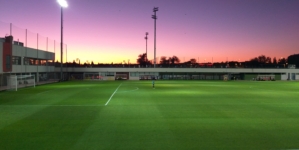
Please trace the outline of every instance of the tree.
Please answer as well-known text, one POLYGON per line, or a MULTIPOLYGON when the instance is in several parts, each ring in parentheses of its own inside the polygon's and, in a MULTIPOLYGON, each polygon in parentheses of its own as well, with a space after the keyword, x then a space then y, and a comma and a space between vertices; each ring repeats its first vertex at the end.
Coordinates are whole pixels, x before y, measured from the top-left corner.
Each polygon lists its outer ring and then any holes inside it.
POLYGON ((150 62, 146 59, 147 57, 146 53, 142 53, 144 54, 140 54, 138 57, 137 62, 140 66, 145 66, 150 64, 150 62))
POLYGON ((277 65, 277 60, 275 56, 273 59, 273 64, 276 65, 277 65))
POLYGON ((251 67, 258 67, 259 65, 259 60, 256 56, 255 58, 252 58, 248 63, 250 68, 251 67))
POLYGON ((261 55, 259 56, 254 58, 250 60, 248 64, 252 67, 265 67, 270 66, 268 65, 272 63, 271 57, 266 57, 265 55, 261 55))
POLYGON ((271 64, 272 62, 272 61, 271 57, 266 57, 266 63, 271 64))
POLYGON ((76 64, 75 60, 73 60, 72 67, 76 67, 77 64, 76 64))
POLYGON ((80 59, 79 58, 75 58, 77 59, 75 60, 77 64, 81 65, 80 64, 80 59))
POLYGON ((160 60, 160 64, 163 66, 167 66, 168 64, 168 67, 170 63, 169 59, 166 58, 168 57, 162 56, 160 60))
POLYGON ((191 60, 190 58, 190 63, 192 64, 196 64, 197 63, 196 59, 192 58, 191 60))
POLYGON ((282 58, 278 60, 278 64, 285 65, 287 62, 288 61, 284 58, 282 58))
POLYGON ((191 66, 196 67, 193 65, 197 64, 196 59, 193 58, 191 59, 190 60, 183 63, 182 64, 186 67, 193 67, 191 66))
POLYGON ((299 54, 296 54, 288 56, 287 61, 288 59, 288 64, 295 64, 297 68, 298 66, 299 68, 299 54))
POLYGON ((55 65, 55 67, 59 67, 60 64, 61 63, 57 61, 59 60, 56 60, 55 65))
POLYGON ((258 58, 258 62, 261 64, 265 64, 267 60, 267 57, 265 55, 261 55, 256 58, 258 58))
POLYGON ((171 56, 173 57, 169 57, 169 60, 172 66, 173 65, 176 63, 179 63, 180 61, 178 57, 176 56, 171 56))

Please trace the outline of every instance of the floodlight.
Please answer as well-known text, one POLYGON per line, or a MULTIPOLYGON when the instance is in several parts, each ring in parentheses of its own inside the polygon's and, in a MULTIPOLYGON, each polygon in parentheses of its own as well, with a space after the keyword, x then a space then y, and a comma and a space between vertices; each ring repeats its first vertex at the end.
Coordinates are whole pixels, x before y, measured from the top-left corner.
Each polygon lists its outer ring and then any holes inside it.
POLYGON ((57 1, 61 7, 68 7, 67 1, 65 0, 57 0, 57 1))
POLYGON ((156 15, 152 15, 152 19, 157 19, 157 16, 156 15))

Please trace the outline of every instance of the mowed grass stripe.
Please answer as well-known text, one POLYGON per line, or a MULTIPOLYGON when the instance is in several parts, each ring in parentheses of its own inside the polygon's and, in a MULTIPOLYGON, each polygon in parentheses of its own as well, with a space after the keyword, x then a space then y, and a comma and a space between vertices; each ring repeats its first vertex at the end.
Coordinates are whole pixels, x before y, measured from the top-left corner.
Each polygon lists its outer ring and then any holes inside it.
POLYGON ((2 92, 0 102, 0 117, 7 121, 0 120, 0 149, 105 149, 294 149, 299 147, 297 140, 299 136, 298 126, 299 122, 298 111, 299 103, 297 99, 299 95, 297 82, 249 82, 245 81, 239 82, 208 81, 162 81, 156 80, 156 89, 152 89, 151 81, 130 81, 98 82, 67 82, 41 86, 34 89, 25 89, 19 93, 2 92), (122 84, 115 93, 107 108, 103 106, 121 82, 122 84), (252 89, 257 86, 259 90, 252 89))
POLYGON ((91 105, 98 106, 104 106, 104 103, 114 87, 114 85, 105 85, 100 82, 78 82, 70 82, 58 83, 46 85, 38 86, 35 88, 24 88, 18 91, 19 92, 11 91, 3 92, 3 96, 1 96, 0 103, 0 108, 2 113, 5 114, 0 121, 0 128, 4 127, 33 114, 38 113, 44 109, 48 107, 59 106, 74 105, 79 106, 87 106, 91 105), (106 88, 100 88, 104 86, 106 88), (49 91, 45 93, 45 91, 49 91))

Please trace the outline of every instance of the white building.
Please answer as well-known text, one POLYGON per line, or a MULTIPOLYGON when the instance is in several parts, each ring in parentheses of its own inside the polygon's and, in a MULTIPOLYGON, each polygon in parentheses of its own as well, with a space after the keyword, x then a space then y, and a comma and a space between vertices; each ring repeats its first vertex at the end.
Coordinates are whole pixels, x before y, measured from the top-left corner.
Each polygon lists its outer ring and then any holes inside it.
POLYGON ((54 75, 54 63, 55 55, 53 52, 49 52, 41 50, 25 47, 23 43, 14 41, 12 36, 8 36, 4 38, 0 38, 0 75, 0 86, 6 86, 7 82, 7 77, 13 75, 34 75, 37 82, 48 80, 54 75))

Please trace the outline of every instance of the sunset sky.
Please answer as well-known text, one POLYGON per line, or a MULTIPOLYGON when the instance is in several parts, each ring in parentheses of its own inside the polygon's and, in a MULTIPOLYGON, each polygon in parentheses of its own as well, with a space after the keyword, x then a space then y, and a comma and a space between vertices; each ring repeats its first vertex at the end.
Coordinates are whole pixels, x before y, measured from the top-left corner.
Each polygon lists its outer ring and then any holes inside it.
MULTIPOLYGON (((194 58, 200 62, 238 61, 245 61, 260 55, 280 58, 299 53, 299 0, 67 0, 69 7, 64 9, 64 42, 67 46, 67 61, 72 61, 79 57, 81 62, 91 61, 103 63, 118 63, 130 60, 130 63, 136 63, 139 54, 145 53, 146 48, 145 33, 148 32, 148 59, 154 59, 154 19, 151 18, 154 7, 159 7, 157 14, 157 57, 165 56, 169 57, 174 55, 179 57, 183 62, 194 58)), ((59 4, 54 0, 1 0, 0 14, 0 38, 10 34, 9 23, 13 24, 12 34, 14 39, 25 43, 25 29, 28 29, 28 47, 36 47, 36 33, 40 36, 38 47, 46 51, 46 39, 49 38, 48 51, 56 52, 56 60, 60 60, 60 21, 61 13, 59 4), (56 41, 55 51, 52 40, 56 41)))

